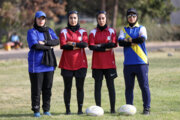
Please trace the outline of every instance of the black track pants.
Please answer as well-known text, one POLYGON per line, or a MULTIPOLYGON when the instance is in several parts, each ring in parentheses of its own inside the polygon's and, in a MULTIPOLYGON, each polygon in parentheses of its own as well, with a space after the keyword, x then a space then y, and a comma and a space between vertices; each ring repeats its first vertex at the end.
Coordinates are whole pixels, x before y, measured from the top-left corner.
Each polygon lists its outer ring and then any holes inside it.
MULTIPOLYGON (((64 83, 64 99, 65 105, 67 110, 70 110, 70 103, 71 95, 72 81, 73 77, 63 77, 64 83)), ((76 76, 76 84, 77 94, 78 110, 81 110, 82 108, 84 97, 84 82, 85 78, 77 78, 76 76)))
POLYGON ((35 112, 39 112, 40 108, 40 95, 42 91, 42 97, 43 103, 42 105, 43 111, 49 111, 50 109, 50 104, 51 96, 52 92, 51 94, 51 90, 53 83, 53 79, 54 71, 49 72, 35 73, 29 73, 31 85, 31 94, 32 110, 35 112))

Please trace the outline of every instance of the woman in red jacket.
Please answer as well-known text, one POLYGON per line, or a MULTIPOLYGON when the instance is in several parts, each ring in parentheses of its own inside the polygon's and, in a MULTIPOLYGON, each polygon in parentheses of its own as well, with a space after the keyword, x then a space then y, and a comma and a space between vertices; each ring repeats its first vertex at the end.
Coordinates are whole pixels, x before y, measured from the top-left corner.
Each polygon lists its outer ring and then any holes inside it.
POLYGON ((63 78, 64 82, 64 99, 66 110, 66 115, 71 114, 70 109, 70 100, 71 96, 72 80, 74 76, 76 80, 77 95, 78 107, 78 114, 83 114, 82 110, 84 95, 84 82, 87 70, 87 60, 86 55, 84 49, 88 44, 88 36, 86 30, 82 29, 79 24, 78 21, 78 15, 77 11, 70 11, 68 14, 68 24, 66 28, 62 29, 62 30, 59 36, 60 37, 60 41, 61 49, 63 49, 62 55, 61 58, 59 65, 59 68, 61 68, 61 74, 63 78))
POLYGON ((110 113, 115 113, 115 95, 114 80, 117 76, 115 61, 115 58, 113 48, 116 47, 117 42, 116 35, 116 31, 113 29, 109 27, 107 27, 106 20, 106 12, 104 11, 100 11, 97 15, 97 21, 98 23, 97 28, 93 29, 90 33, 89 38, 89 46, 90 50, 93 50, 92 63, 92 75, 95 80, 95 99, 96 105, 101 106, 101 90, 103 77, 104 75, 106 79, 106 83, 108 88, 110 100, 111 109, 110 113))

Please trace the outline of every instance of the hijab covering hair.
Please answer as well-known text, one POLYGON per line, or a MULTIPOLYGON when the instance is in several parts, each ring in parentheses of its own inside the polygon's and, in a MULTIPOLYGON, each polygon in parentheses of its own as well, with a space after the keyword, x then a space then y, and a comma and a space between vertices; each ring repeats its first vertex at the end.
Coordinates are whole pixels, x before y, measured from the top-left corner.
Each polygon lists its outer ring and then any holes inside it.
POLYGON ((98 18, 99 14, 105 14, 106 17, 106 11, 98 11, 96 15, 96 20, 98 18))
POLYGON ((128 25, 132 27, 137 23, 138 19, 138 14, 136 9, 134 8, 129 8, 127 11, 126 15, 127 19, 127 22, 130 24, 128 25), (137 18, 135 22, 133 23, 129 23, 128 19, 128 15, 130 15, 131 14, 136 14, 137 16, 137 18))
POLYGON ((68 13, 68 17, 72 14, 77 14, 78 16, 78 12, 76 11, 69 11, 68 13))
MULTIPOLYGON (((97 24, 97 28, 102 31, 107 28, 107 24, 103 25, 105 26, 99 26, 101 25, 97 24)), ((100 14, 104 14, 106 17, 106 11, 99 11, 96 15, 96 17, 97 21, 98 21, 98 17, 100 14)), ((97 23, 98 23, 98 22, 97 22, 97 23)))
POLYGON ((69 11, 68 14, 68 20, 67 27, 65 28, 72 30, 70 31, 76 32, 78 29, 79 31, 80 25, 78 21, 77 25, 74 26, 70 25, 69 20, 69 16, 72 14, 77 14, 77 18, 78 16, 78 12, 76 11, 69 11))

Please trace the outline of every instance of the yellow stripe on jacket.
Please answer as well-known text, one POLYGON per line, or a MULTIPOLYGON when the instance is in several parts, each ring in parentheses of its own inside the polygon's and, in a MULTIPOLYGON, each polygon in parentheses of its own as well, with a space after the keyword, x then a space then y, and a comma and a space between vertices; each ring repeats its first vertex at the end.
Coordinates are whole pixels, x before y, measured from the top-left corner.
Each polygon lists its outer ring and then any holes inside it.
MULTIPOLYGON (((137 54, 147 65, 148 61, 146 54, 144 52, 138 44, 135 44, 131 46, 131 47, 136 54, 137 54)), ((125 38, 128 39, 126 38, 131 38, 124 28, 123 27, 123 32, 127 34, 126 35, 125 38)))

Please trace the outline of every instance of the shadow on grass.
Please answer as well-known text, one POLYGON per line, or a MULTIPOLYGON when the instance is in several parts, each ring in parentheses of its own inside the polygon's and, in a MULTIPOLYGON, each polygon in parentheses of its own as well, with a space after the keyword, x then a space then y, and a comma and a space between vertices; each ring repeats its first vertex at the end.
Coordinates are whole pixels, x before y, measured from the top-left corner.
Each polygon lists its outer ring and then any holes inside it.
MULTIPOLYGON (((10 118, 13 117, 11 118, 16 117, 33 117, 33 113, 28 113, 26 114, 0 114, 0 119, 2 117, 6 118, 10 118)), ((52 112, 52 114, 51 112, 52 116, 63 116, 61 115, 68 116, 72 116, 77 115, 82 117, 87 115, 85 113, 81 115, 79 115, 76 113, 72 113, 69 115, 64 114, 66 113, 56 113, 52 112)), ((42 112, 41 115, 43 116, 42 112)))
MULTIPOLYGON (((76 113, 72 113, 69 115, 64 114, 66 113, 56 113, 52 112, 52 116, 62 116, 60 115, 69 116, 73 116, 84 117, 91 116, 89 115, 88 115, 84 112, 83 114, 79 115, 76 113)), ((109 112, 106 111, 103 113, 111 116, 119 116, 119 114, 117 112, 113 114, 112 114, 109 112)), ((93 115, 92 117, 94 117, 93 115)))
POLYGON ((117 110, 115 113, 111 113, 108 111, 104 111, 104 115, 105 114, 112 116, 119 116, 119 113, 118 115, 117 110))
POLYGON ((78 116, 76 115, 81 116, 86 116, 86 113, 84 113, 80 115, 79 115, 76 113, 72 113, 68 115, 64 113, 56 113, 52 112, 51 114, 54 116, 58 116, 62 115, 67 116, 74 116, 74 115, 78 116))
MULTIPOLYGON (((33 117, 33 113, 29 113, 25 114, 0 114, 0 119, 2 117, 7 118, 20 117, 18 118, 23 117, 33 117)), ((66 116, 74 116, 78 115, 80 117, 85 117, 90 116, 88 115, 85 113, 84 113, 80 115, 79 115, 76 113, 72 113, 69 115, 64 114, 66 113, 62 113, 52 112, 52 114, 51 112, 52 116, 63 116, 61 115, 66 116)), ((111 112, 105 111, 104 114, 107 114, 113 116, 119 116, 119 114, 117 112, 113 114, 109 113, 111 112)), ((41 115, 43 115, 42 113, 41 115)))
POLYGON ((0 117, 5 117, 9 118, 14 117, 32 117, 33 116, 32 112, 30 115, 30 113, 28 114, 0 114, 0 117))

